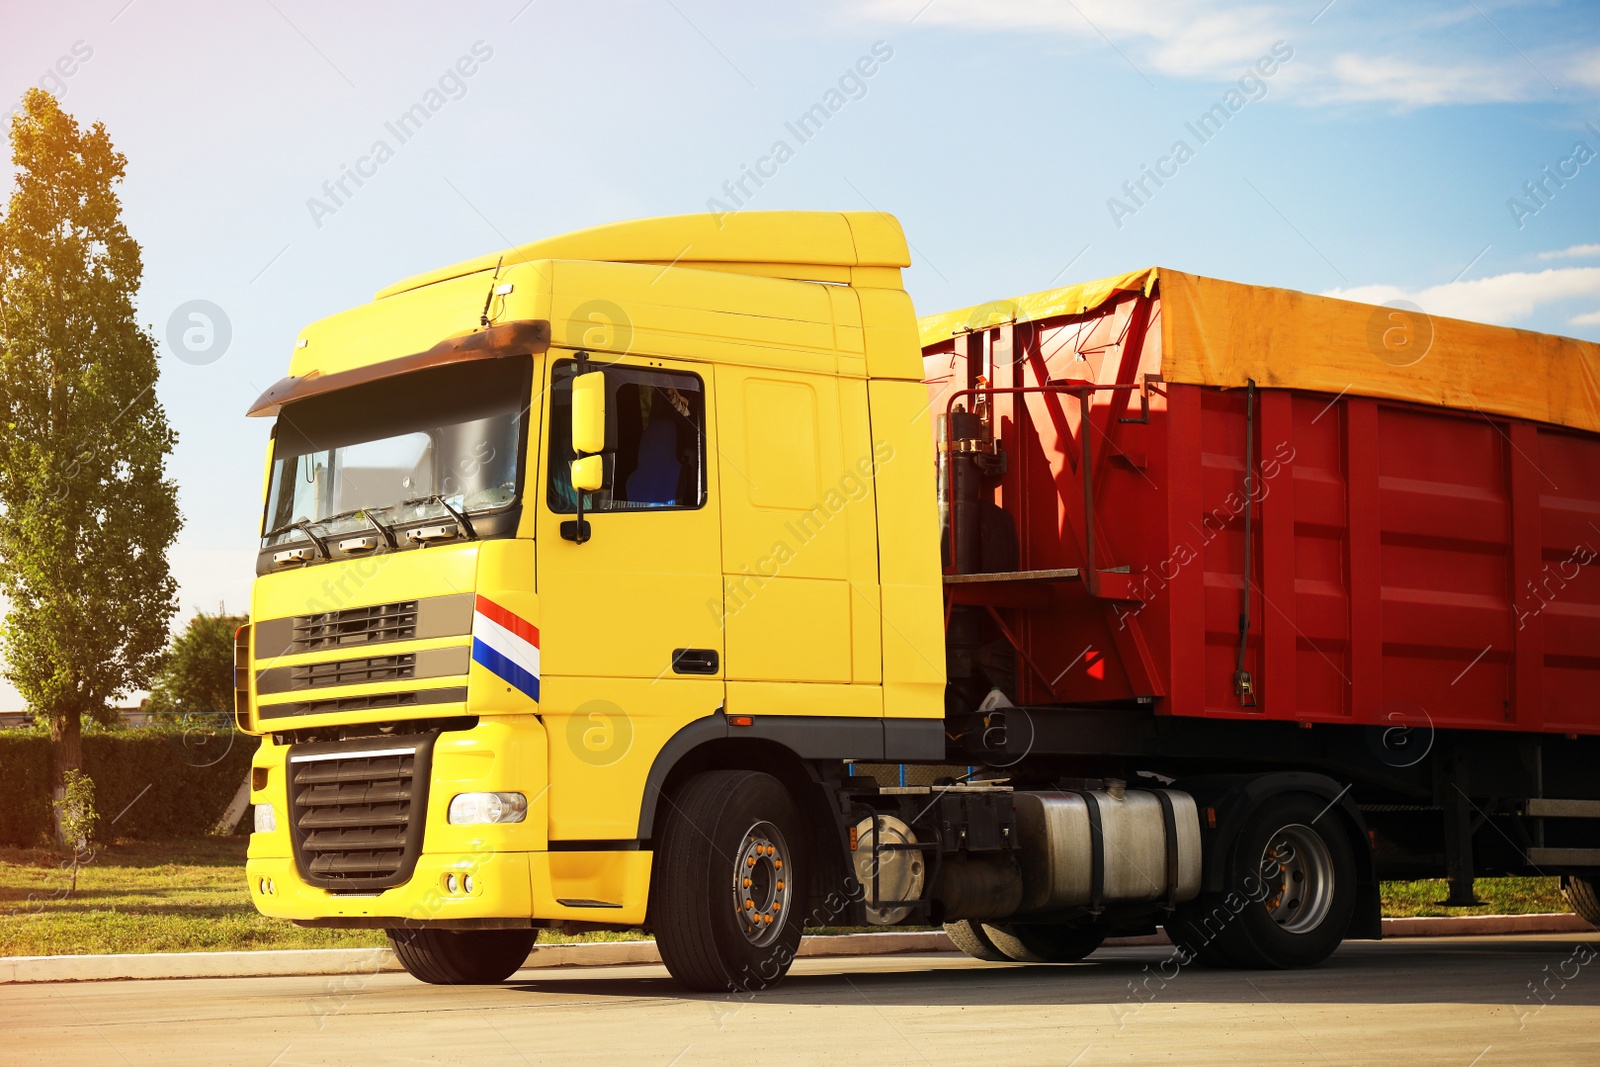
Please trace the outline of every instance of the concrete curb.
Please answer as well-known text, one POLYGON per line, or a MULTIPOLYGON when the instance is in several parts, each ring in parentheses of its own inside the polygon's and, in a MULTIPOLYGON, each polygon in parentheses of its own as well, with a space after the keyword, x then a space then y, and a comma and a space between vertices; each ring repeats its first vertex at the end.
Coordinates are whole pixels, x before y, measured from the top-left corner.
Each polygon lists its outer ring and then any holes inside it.
POLYGON ((1565 933, 1597 933, 1596 927, 1573 913, 1544 913, 1540 914, 1391 918, 1382 919, 1382 932, 1385 938, 1404 938, 1565 933))
MULTIPOLYGON (((0 958, 0 984, 53 982, 232 977, 313 976, 356 976, 403 970, 390 950, 380 948, 12 957, 0 958)), ((1596 932, 1593 926, 1573 914, 1506 915, 1383 919, 1385 938, 1476 936, 1596 932)), ((801 943, 799 957, 818 958, 955 952, 954 945, 942 931, 888 931, 871 933, 806 937, 801 943)), ((535 946, 525 968, 657 964, 661 960, 653 940, 535 946)), ((1151 935, 1109 939, 1107 947, 1156 946, 1170 943, 1163 932, 1151 935)))

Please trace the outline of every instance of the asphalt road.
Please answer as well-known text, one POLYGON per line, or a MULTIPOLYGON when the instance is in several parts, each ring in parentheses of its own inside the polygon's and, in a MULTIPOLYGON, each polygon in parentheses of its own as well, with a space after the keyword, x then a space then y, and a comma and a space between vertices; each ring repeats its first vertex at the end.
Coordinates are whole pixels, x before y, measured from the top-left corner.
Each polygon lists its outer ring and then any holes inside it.
POLYGON ((1455 1066, 1600 1064, 1600 937, 1554 936, 1351 943, 1314 971, 1268 973, 1176 968, 1163 948, 1108 948, 1083 964, 1032 968, 987 965, 950 955, 801 960, 782 988, 755 998, 682 995, 659 966, 524 970, 504 987, 427 987, 403 975, 0 985, 0 1064, 212 1064, 270 1065, 399 1063, 645 1065, 959 1064, 1090 1065, 1107 1064, 1433 1064, 1455 1066))

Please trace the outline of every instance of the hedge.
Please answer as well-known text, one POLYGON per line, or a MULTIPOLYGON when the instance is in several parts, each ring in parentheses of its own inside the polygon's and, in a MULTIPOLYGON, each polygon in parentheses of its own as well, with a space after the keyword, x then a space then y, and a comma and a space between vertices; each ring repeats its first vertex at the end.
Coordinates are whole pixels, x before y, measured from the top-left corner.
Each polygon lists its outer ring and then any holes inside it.
MULTIPOLYGON (((95 784, 95 806, 100 816, 95 836, 102 841, 117 839, 170 839, 205 835, 216 825, 247 775, 259 740, 228 728, 154 727, 87 733, 82 737, 83 768, 95 784)), ((51 835, 50 744, 48 736, 31 730, 0 731, 0 843, 30 847, 48 841, 51 835)))

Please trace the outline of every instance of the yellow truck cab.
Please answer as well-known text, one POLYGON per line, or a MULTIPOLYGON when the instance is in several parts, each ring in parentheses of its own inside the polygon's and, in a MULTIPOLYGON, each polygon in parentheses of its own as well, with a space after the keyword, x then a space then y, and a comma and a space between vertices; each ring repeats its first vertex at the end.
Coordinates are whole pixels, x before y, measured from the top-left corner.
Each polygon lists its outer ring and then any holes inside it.
POLYGON ((860 896, 840 836, 856 829, 822 784, 854 762, 942 760, 945 660, 931 419, 914 312, 899 275, 910 259, 898 222, 879 213, 752 212, 643 220, 572 233, 411 278, 304 330, 288 371, 249 411, 274 420, 250 627, 240 632, 238 727, 262 738, 253 766, 248 883, 260 911, 315 926, 386 928, 411 973, 433 982, 498 981, 520 965, 540 928, 650 926, 674 975, 695 988, 759 987, 786 971, 805 921, 841 923, 860 896))

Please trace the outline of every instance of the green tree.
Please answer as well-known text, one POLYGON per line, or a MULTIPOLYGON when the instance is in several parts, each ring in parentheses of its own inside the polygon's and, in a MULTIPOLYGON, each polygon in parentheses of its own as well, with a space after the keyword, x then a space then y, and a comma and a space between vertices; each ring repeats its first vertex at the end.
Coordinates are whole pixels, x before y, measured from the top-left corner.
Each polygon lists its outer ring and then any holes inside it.
POLYGON ((0 587, 10 604, 1 634, 6 676, 50 729, 57 844, 70 846, 61 818, 69 771, 81 769, 81 716, 102 711, 112 699, 147 684, 162 651, 177 604, 166 555, 181 525, 174 484, 164 473, 175 438, 154 393, 158 372, 154 339, 135 319, 134 299, 143 273, 139 247, 124 227, 115 188, 127 165, 100 123, 85 131, 45 91, 28 91, 10 129, 16 183, 0 225, 0 587))
POLYGON ((234 702, 234 634, 249 619, 245 616, 197 613, 183 632, 174 638, 159 670, 147 709, 151 714, 175 717, 198 712, 232 716, 234 702))
POLYGON ((55 801, 54 806, 60 827, 73 849, 73 857, 71 862, 72 882, 68 895, 76 892, 79 870, 94 854, 88 850, 90 839, 98 826, 99 815, 95 805, 95 788, 93 780, 86 774, 76 769, 66 772, 62 797, 55 801))

